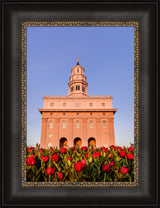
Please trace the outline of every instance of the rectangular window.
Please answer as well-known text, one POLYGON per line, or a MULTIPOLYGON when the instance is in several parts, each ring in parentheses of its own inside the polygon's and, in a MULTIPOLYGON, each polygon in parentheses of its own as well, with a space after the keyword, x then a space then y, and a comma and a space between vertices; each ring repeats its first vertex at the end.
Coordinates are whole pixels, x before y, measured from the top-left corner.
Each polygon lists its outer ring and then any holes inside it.
POLYGON ((53 128, 53 122, 51 121, 49 121, 49 128, 53 128))
POLYGON ((77 72, 79 72, 79 69, 77 69, 77 72))
POLYGON ((82 86, 82 91, 85 92, 85 88, 86 87, 82 86))
POLYGON ((92 107, 93 105, 93 103, 89 103, 89 106, 92 107))
POLYGON ((76 90, 80 90, 80 86, 78 85, 76 85, 76 90))
POLYGON ((63 107, 66 107, 66 103, 63 103, 63 107))
POLYGON ((79 121, 76 121, 76 128, 80 128, 80 124, 79 121))
POLYGON ((50 107, 53 107, 54 105, 54 103, 50 103, 50 107))
POLYGON ((106 106, 105 105, 105 103, 102 103, 102 107, 106 106))
POLYGON ((103 121, 103 128, 106 128, 106 121, 103 121))
POLYGON ((72 85, 71 89, 71 93, 74 89, 74 88, 72 85))
POLYGON ((66 122, 64 121, 62 121, 62 128, 66 128, 66 122))
POLYGON ((90 128, 93 128, 93 121, 90 121, 90 128))

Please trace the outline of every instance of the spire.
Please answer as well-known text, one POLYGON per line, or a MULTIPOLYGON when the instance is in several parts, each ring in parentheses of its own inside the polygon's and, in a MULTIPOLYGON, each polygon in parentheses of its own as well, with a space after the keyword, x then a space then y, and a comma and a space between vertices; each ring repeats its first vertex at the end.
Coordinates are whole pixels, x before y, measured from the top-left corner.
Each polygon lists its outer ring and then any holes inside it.
POLYGON ((79 65, 79 58, 77 58, 77 65, 79 65))

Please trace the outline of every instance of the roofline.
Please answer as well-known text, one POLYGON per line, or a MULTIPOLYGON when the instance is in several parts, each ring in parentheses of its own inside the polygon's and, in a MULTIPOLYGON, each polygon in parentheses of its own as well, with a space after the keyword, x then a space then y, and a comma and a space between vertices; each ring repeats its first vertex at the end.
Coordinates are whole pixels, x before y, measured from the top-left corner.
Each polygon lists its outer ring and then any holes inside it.
POLYGON ((101 98, 102 100, 102 98, 109 99, 113 99, 113 97, 109 95, 99 95, 101 96, 95 95, 91 96, 87 94, 89 96, 85 97, 77 97, 79 96, 75 97, 68 97, 68 95, 64 96, 63 95, 61 96, 58 95, 54 96, 44 96, 43 99, 63 99, 61 98, 66 99, 87 99, 85 98, 89 99, 93 99, 93 98, 97 99, 101 98))
POLYGON ((117 108, 112 108, 110 109, 38 109, 38 110, 40 113, 45 112, 114 112, 114 114, 117 110, 117 108))

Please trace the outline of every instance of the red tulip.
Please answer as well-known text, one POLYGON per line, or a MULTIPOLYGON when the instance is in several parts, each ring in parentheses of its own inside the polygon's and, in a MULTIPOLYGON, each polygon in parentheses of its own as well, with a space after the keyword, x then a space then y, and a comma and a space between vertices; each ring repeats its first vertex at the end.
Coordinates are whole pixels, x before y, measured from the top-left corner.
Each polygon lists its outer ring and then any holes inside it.
POLYGON ((31 166, 33 166, 35 163, 35 159, 32 155, 30 158, 29 156, 26 160, 27 164, 31 166))
POLYGON ((64 173, 60 172, 58 174, 57 172, 57 176, 61 181, 63 178, 63 174, 64 173))
POLYGON ((129 170, 129 168, 123 167, 121 167, 120 170, 121 173, 126 174, 129 170))
POLYGON ((82 162, 78 162, 74 164, 76 165, 74 166, 76 171, 78 172, 81 171, 82 168, 81 163, 82 162))
POLYGON ((55 171, 56 170, 55 167, 51 168, 52 167, 48 167, 46 170, 46 173, 49 175, 53 174, 55 171))
POLYGON ((66 153, 67 149, 68 148, 61 148, 61 152, 64 153, 66 153))
POLYGON ((51 160, 55 160, 53 161, 58 162, 59 158, 57 153, 55 153, 51 156, 51 160))
POLYGON ((84 145, 81 149, 84 151, 88 150, 87 149, 86 145, 85 147, 84 145))
POLYGON ((68 157, 67 160, 72 161, 72 157, 68 157))
POLYGON ((83 158, 83 160, 81 160, 81 165, 82 169, 86 167, 86 162, 83 158))
POLYGON ((50 159, 46 156, 42 157, 43 162, 46 162, 50 159))
POLYGON ((85 156, 85 158, 88 158, 88 153, 86 153, 85 156))
POLYGON ((96 158, 102 155, 101 154, 100 152, 95 152, 97 153, 93 153, 92 156, 94 158, 96 158))
POLYGON ((32 149, 35 149, 35 147, 30 147, 28 150, 29 153, 32 149))
POLYGON ((128 149, 128 151, 133 152, 133 147, 131 145, 128 149))
POLYGON ((107 164, 103 164, 102 169, 105 173, 106 171, 109 172, 111 171, 110 166, 107 164))
POLYGON ((116 146, 112 145, 111 144, 110 148, 116 149, 116 146))
POLYGON ((113 162, 112 160, 110 163, 110 166, 114 166, 115 164, 114 160, 113 162))
POLYGON ((128 155, 126 155, 128 159, 130 159, 134 160, 134 154, 133 156, 130 152, 128 155))
POLYGON ((105 153, 108 149, 109 148, 102 147, 101 150, 103 150, 105 153))
POLYGON ((125 157, 126 154, 125 151, 122 150, 120 153, 121 158, 122 157, 125 157))

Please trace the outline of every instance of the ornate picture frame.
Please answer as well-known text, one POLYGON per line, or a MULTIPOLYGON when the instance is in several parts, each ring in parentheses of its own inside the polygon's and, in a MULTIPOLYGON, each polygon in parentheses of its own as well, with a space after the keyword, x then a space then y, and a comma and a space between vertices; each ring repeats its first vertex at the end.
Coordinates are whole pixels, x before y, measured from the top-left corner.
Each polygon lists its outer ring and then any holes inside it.
POLYGON ((12 204, 16 203, 20 205, 24 204, 63 205, 67 205, 71 204, 78 205, 94 204, 99 205, 120 205, 129 203, 134 205, 146 203, 153 204, 157 203, 156 179, 157 179, 156 165, 157 157, 156 151, 157 137, 157 119, 156 115, 157 109, 157 75, 156 32, 157 28, 155 23, 156 19, 156 13, 157 3, 148 4, 124 3, 81 3, 31 3, 25 4, 21 3, 11 4, 4 2, 3 7, 3 48, 4 52, 3 69, 3 86, 4 99, 3 103, 4 133, 2 142, 3 156, 9 163, 9 173, 3 159, 4 192, 3 199, 3 204, 12 204), (26 26, 41 26, 67 26, 100 26, 133 26, 135 32, 134 37, 135 43, 134 58, 135 64, 134 68, 135 96, 135 158, 135 178, 134 182, 115 182, 111 183, 103 182, 98 182, 54 183, 38 182, 32 183, 26 182, 26 151, 25 147, 26 143, 26 50, 26 26), (154 109, 155 115, 149 111, 151 104, 154 109), (152 160, 147 156, 152 151, 152 160), (6 153, 12 151, 12 157, 6 153), (118 7, 120 13, 115 13, 118 7), (152 127, 150 126, 148 121, 152 122, 152 127), (150 167, 156 171, 151 172, 150 167), (147 106, 143 105, 147 101, 147 106), (11 131, 6 131, 8 127, 11 131), (153 141, 152 137, 156 138, 153 141))

